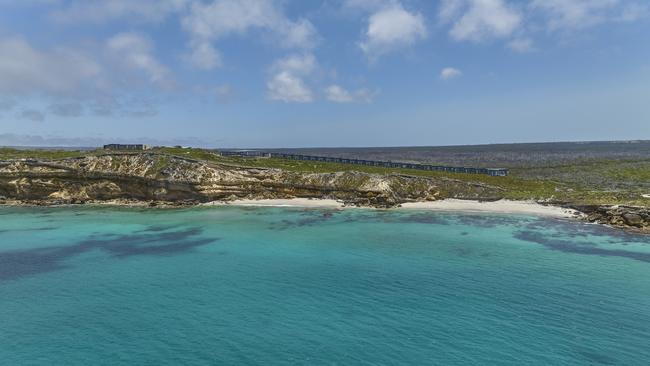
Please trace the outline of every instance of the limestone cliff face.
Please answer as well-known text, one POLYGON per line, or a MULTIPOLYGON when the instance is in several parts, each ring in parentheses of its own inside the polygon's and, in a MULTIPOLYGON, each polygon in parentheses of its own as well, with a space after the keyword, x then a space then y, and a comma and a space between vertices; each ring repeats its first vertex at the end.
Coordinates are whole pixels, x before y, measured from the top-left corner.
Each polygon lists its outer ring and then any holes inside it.
POLYGON ((321 173, 310 174, 273 169, 246 168, 215 164, 156 154, 114 154, 52 161, 20 160, 0 162, 0 198, 31 203, 53 204, 116 200, 147 201, 173 203, 195 203, 242 198, 288 198, 295 197, 340 199, 350 204, 384 207, 390 207, 404 202, 442 199, 448 197, 472 199, 500 198, 499 188, 448 179, 432 179, 421 177, 394 175, 385 176, 355 172, 321 173))

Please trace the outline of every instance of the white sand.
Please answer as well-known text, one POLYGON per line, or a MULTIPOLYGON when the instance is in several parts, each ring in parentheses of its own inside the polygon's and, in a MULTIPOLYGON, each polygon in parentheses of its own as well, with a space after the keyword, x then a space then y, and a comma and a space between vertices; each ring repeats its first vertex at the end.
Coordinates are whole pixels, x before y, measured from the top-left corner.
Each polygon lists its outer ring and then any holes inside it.
POLYGON ((262 199, 258 200, 248 199, 244 199, 240 200, 223 202, 219 201, 211 202, 204 205, 223 205, 246 206, 282 207, 308 207, 331 208, 343 208, 343 203, 335 200, 327 199, 294 198, 292 199, 262 199))
POLYGON ((446 199, 440 201, 408 203, 402 204, 402 209, 434 210, 439 211, 485 212, 500 213, 527 214, 543 216, 562 217, 574 217, 578 211, 555 206, 545 206, 532 201, 519 201, 503 200, 488 202, 483 202, 467 200, 451 199, 446 199))
MULTIPOLYGON (((449 211, 475 212, 507 213, 559 217, 572 217, 576 215, 576 211, 555 206, 545 206, 532 201, 518 201, 502 200, 490 202, 484 202, 454 199, 446 199, 441 201, 404 203, 397 209, 416 210, 449 211)), ((273 199, 251 200, 247 199, 227 202, 211 202, 206 205, 262 206, 265 207, 289 207, 340 208, 344 207, 343 203, 339 201, 328 199, 317 199, 296 198, 292 199, 273 199)), ((344 206, 347 208, 353 208, 353 206, 344 206)))

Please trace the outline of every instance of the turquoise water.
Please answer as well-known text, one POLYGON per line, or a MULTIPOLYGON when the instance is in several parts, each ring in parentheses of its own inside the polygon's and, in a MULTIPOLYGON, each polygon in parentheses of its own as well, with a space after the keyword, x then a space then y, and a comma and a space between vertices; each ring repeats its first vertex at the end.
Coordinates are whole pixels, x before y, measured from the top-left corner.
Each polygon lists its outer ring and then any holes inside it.
POLYGON ((393 211, 223 207, 168 210, 93 208, 0 208, 0 364, 5 365, 380 365, 650 365, 650 238, 580 223, 535 217, 393 211))

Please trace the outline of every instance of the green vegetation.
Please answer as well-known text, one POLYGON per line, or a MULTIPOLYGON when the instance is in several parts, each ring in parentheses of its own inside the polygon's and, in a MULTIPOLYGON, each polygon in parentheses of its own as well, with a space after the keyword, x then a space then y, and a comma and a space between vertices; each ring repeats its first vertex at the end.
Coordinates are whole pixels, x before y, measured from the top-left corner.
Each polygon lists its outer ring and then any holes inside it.
POLYGON ((26 150, 10 148, 0 148, 0 160, 21 159, 33 158, 36 159, 46 159, 51 160, 69 158, 79 157, 93 154, 97 154, 100 150, 89 151, 55 150, 44 149, 30 150, 26 150))
MULTIPOLYGON (((642 194, 650 194, 650 159, 612 160, 577 160, 571 163, 564 162, 555 165, 527 167, 523 166, 512 168, 510 176, 506 177, 426 171, 309 161, 301 161, 267 158, 223 157, 210 150, 191 148, 169 148, 165 147, 142 152, 127 152, 134 154, 149 153, 173 156, 202 161, 209 163, 245 167, 282 169, 288 171, 306 173, 330 173, 342 171, 354 171, 386 175, 394 174, 429 177, 436 179, 449 179, 497 187, 501 189, 505 198, 514 199, 531 199, 584 204, 612 204, 649 205, 650 199, 642 198, 642 194)), ((103 150, 85 151, 39 150, 23 150, 0 148, 0 160, 31 158, 52 160, 90 155, 101 155, 112 153, 103 150)), ((169 157, 158 158, 151 170, 152 174, 157 174, 169 164, 169 157)))
POLYGON ((149 169, 148 174, 155 176, 160 174, 160 172, 168 166, 171 160, 171 156, 160 156, 160 157, 156 159, 152 167, 149 169))
POLYGON ((149 150, 150 152, 159 153, 177 156, 190 159, 212 162, 223 162, 224 158, 212 151, 204 149, 192 148, 182 148, 164 147, 160 147, 149 150))

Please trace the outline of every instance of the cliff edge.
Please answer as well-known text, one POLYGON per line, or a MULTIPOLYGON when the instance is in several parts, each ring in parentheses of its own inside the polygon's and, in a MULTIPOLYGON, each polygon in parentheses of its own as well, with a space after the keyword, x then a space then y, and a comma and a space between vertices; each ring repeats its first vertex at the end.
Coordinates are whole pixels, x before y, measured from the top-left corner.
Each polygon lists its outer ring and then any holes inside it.
POLYGON ((214 201, 224 201, 244 198, 251 199, 282 198, 325 198, 342 200, 345 204, 378 207, 391 207, 407 202, 434 200, 446 198, 477 199, 501 199, 500 188, 478 183, 463 182, 455 179, 373 174, 350 171, 331 173, 315 173, 293 172, 278 169, 250 168, 193 160, 170 155, 151 153, 134 154, 111 154, 54 160, 26 159, 0 161, 0 200, 37 204, 57 204, 80 203, 120 200, 172 204, 192 204, 214 201))

